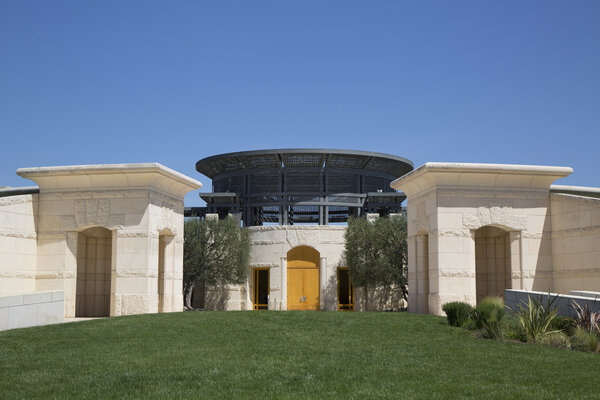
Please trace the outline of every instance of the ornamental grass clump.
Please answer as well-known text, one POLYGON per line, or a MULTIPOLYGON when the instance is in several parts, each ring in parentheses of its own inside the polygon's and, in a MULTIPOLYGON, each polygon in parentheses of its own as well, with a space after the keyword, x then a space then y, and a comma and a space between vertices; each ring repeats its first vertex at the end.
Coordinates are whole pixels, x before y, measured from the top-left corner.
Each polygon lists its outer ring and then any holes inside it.
POLYGON ((467 303, 461 302, 450 302, 446 303, 442 306, 442 310, 446 313, 448 324, 452 326, 461 327, 465 325, 468 321, 472 310, 472 306, 467 303))
POLYGON ((482 300, 471 313, 471 316, 474 321, 477 328, 479 329, 483 329, 486 337, 493 339, 500 338, 502 335, 502 320, 505 314, 503 298, 497 297, 487 297, 482 300))
POLYGON ((552 306, 558 297, 556 296, 552 299, 548 293, 548 300, 546 305, 544 305, 541 298, 538 300, 528 295, 528 302, 523 305, 519 304, 517 309, 512 311, 517 313, 518 318, 526 333, 527 340, 537 344, 545 335, 556 331, 550 331, 549 328, 553 320, 557 314, 557 308, 552 306))
POLYGON ((590 332, 583 328, 579 326, 575 330, 574 334, 571 338, 571 346, 573 350, 583 351, 588 352, 594 352, 598 351, 598 343, 599 345, 598 335, 594 332, 590 332))
POLYGON ((559 331, 555 331, 547 334, 542 337, 540 341, 540 344, 551 347, 565 349, 571 349, 571 342, 569 336, 563 332, 559 331))

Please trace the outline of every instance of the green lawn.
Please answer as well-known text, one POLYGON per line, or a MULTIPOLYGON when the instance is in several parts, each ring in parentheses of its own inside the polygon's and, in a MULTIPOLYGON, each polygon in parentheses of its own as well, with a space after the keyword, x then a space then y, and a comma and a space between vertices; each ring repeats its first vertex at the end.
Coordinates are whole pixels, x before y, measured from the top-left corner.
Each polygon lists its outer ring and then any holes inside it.
POLYGON ((447 326, 443 318, 402 313, 269 312, 193 312, 123 317, 0 332, 0 398, 302 398, 467 398, 596 399, 600 397, 600 355, 514 343, 506 343, 470 337, 465 330, 447 326))

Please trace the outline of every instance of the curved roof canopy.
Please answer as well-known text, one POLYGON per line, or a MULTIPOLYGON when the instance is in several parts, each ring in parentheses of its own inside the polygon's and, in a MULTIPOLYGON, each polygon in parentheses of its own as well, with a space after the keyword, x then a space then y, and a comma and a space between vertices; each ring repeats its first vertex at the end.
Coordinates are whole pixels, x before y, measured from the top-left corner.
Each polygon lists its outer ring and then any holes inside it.
POLYGON ((381 153, 353 150, 325 149, 271 149, 228 153, 208 157, 196 162, 196 170, 212 179, 221 174, 237 171, 253 169, 302 168, 310 167, 323 168, 350 169, 369 171, 388 174, 394 177, 400 177, 413 169, 413 163, 409 160, 397 156, 381 153))

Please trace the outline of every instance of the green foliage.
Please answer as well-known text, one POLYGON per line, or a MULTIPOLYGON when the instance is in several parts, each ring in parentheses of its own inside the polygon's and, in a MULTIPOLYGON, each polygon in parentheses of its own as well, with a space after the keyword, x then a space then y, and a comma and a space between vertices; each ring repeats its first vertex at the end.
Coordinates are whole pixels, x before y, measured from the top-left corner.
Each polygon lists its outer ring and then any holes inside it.
POLYGON ((558 315, 557 314, 550 324, 549 329, 553 331, 561 331, 571 337, 574 333, 575 329, 577 326, 577 322, 572 318, 567 317, 558 315))
POLYGON ((448 324, 452 326, 462 327, 466 324, 469 319, 472 310, 472 306, 467 303, 461 302, 450 302, 446 303, 442 306, 442 310, 446 313, 447 317, 448 324))
POLYGON ((557 309, 553 305, 557 298, 556 296, 552 299, 548 293, 548 300, 546 305, 544 305, 541 296, 539 300, 528 296, 528 302, 523 305, 519 304, 518 309, 513 310, 517 315, 525 331, 527 338, 527 340, 536 343, 540 341, 542 337, 550 333, 550 326, 557 313, 557 309))
POLYGON ((577 325, 588 332, 597 334, 600 333, 600 312, 592 312, 587 302, 582 308, 577 302, 573 301, 572 308, 576 314, 575 318, 577 325))
POLYGON ((493 339, 500 338, 502 335, 502 320, 505 313, 503 299, 498 297, 486 297, 472 311, 471 316, 475 322, 476 327, 479 329, 483 329, 486 337, 493 339))
POLYGON ((502 322, 503 337, 510 340, 517 340, 523 342, 527 340, 526 334, 524 329, 516 315, 513 313, 507 313, 505 317, 502 322))
POLYGON ((547 346, 552 347, 564 349, 571 349, 571 343, 569 337, 564 332, 558 331, 553 331, 555 332, 550 332, 545 335, 541 338, 540 343, 547 346))
POLYGON ((574 334, 571 338, 571 345, 574 350, 590 352, 595 352, 598 348, 598 336, 596 333, 587 331, 585 328, 579 326, 575 329, 574 334))
POLYGON ((245 229, 241 228, 235 219, 228 217, 222 220, 208 220, 190 219, 185 222, 184 231, 184 289, 186 306, 190 307, 192 289, 196 286, 205 288, 228 284, 243 284, 247 279, 250 251, 250 243, 249 232, 245 229))
POLYGON ((378 218, 373 222, 368 222, 365 217, 357 218, 349 218, 348 227, 345 234, 345 257, 349 270, 352 283, 355 287, 380 287, 387 288, 394 286, 399 287, 405 300, 407 296, 407 248, 406 241, 407 231, 405 218, 401 216, 390 218, 378 218))

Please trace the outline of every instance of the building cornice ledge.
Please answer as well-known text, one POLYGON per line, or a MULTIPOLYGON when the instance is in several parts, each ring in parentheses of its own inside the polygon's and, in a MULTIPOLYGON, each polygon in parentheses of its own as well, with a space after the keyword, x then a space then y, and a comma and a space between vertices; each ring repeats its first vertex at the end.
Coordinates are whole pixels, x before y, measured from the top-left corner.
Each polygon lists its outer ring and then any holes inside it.
POLYGON ((396 190, 403 190, 409 198, 434 187, 452 186, 479 187, 483 188, 487 187, 519 189, 543 189, 548 190, 551 184, 556 180, 570 175, 573 171, 570 167, 527 165, 497 164, 467 163, 428 162, 416 169, 392 182, 391 187, 396 190))
POLYGON ((159 163, 136 163, 132 164, 113 164, 83 165, 23 168, 17 170, 17 174, 25 178, 33 180, 39 185, 40 193, 62 190, 105 190, 143 188, 152 187, 177 196, 182 197, 189 191, 201 188, 202 184, 198 181, 171 169, 159 163))

